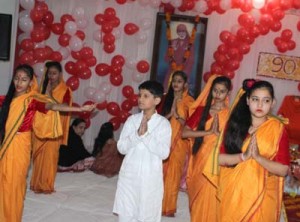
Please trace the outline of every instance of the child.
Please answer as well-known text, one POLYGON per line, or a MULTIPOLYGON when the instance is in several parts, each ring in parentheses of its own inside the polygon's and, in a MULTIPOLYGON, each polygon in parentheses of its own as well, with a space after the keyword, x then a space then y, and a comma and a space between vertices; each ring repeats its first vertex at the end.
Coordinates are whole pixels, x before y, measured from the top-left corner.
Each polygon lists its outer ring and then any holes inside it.
MULTIPOLYGON (((33 160, 33 167, 30 185, 30 189, 37 193, 50 193, 54 192, 54 186, 57 169, 58 165, 57 165, 59 157, 59 151, 60 145, 67 145, 70 121, 70 114, 65 112, 60 114, 60 120, 62 124, 63 130, 63 135, 58 138, 49 140, 41 139, 34 137, 32 154, 33 160)), ((51 97, 58 103, 68 105, 70 106, 72 103, 72 93, 68 86, 64 83, 62 72, 62 67, 60 63, 55 61, 51 61, 46 63, 46 67, 47 69, 44 78, 41 83, 41 88, 40 92, 51 97)))
POLYGON ((15 70, 9 89, 4 101, 0 114, 0 205, 0 222, 19 222, 21 221, 26 188, 26 178, 30 162, 31 148, 32 143, 31 139, 33 134, 40 138, 56 138, 62 135, 62 130, 58 112, 54 112, 49 110, 60 111, 91 111, 96 106, 71 107, 56 103, 48 97, 37 93, 34 85, 35 81, 32 67, 28 65, 19 65, 15 70))
POLYGON ((138 105, 141 112, 130 116, 126 122, 122 131, 117 145, 120 153, 125 155, 120 171, 113 211, 119 215, 119 222, 143 221, 154 222, 161 222, 161 216, 163 189, 162 160, 167 158, 170 150, 171 136, 171 129, 169 121, 167 119, 156 113, 156 106, 160 103, 163 92, 163 88, 161 84, 155 81, 145 81, 139 87, 139 94, 138 105))
POLYGON ((287 174, 290 160, 289 155, 288 136, 283 121, 271 115, 270 112, 275 103, 273 86, 268 81, 256 81, 252 79, 248 79, 243 82, 243 89, 239 94, 241 97, 234 107, 231 113, 224 132, 224 139, 221 146, 219 158, 220 170, 219 186, 220 210, 220 221, 279 221, 282 201, 284 176, 287 174))
POLYGON ((164 193, 163 202, 162 215, 173 217, 176 211, 177 199, 180 186, 181 179, 184 173, 185 163, 187 159, 188 151, 188 140, 181 139, 181 135, 184 124, 186 119, 188 115, 188 111, 190 106, 194 100, 188 93, 187 82, 187 76, 184 72, 180 71, 173 72, 171 83, 168 92, 165 97, 161 104, 162 108, 161 114, 167 118, 170 122, 172 129, 172 138, 171 149, 170 154, 168 159, 164 161, 163 165, 164 171, 164 193))
POLYGON ((224 127, 229 110, 228 105, 228 97, 231 87, 231 83, 230 79, 224 76, 219 76, 213 75, 206 84, 205 87, 193 105, 191 109, 196 108, 186 122, 182 135, 185 138, 193 138, 194 142, 192 146, 192 151, 193 155, 190 158, 188 169, 187 182, 191 220, 193 222, 198 222, 217 221, 216 218, 217 205, 216 194, 217 190, 203 174, 204 167, 212 150, 217 143, 217 140, 219 132, 224 127))

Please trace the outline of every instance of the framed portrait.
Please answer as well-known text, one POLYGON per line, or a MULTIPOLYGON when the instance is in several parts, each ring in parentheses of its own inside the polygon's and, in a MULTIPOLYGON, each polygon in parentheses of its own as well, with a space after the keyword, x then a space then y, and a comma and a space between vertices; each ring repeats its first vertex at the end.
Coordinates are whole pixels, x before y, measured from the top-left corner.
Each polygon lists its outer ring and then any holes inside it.
POLYGON ((150 79, 155 80, 163 84, 165 92, 167 92, 173 72, 177 70, 182 70, 188 75, 188 82, 189 92, 195 99, 201 91, 201 85, 203 66, 205 47, 207 24, 207 18, 201 18, 193 16, 177 15, 167 15, 163 13, 157 13, 155 34, 150 79))

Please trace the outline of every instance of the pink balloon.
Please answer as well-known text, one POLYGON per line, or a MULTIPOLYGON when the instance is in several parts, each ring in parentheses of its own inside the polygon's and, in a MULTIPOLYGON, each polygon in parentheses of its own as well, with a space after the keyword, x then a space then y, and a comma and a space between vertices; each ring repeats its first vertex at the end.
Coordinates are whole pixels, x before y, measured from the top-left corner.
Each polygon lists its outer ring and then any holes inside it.
POLYGON ((109 94, 111 91, 111 87, 110 83, 104 82, 102 82, 99 86, 100 91, 101 91, 105 94, 109 94))
POLYGON ((97 103, 103 103, 106 99, 106 95, 101 91, 99 90, 95 92, 93 96, 93 100, 97 103))
POLYGON ((96 88, 92 87, 86 87, 84 90, 84 96, 88 99, 93 99, 93 97, 96 91, 96 88))
POLYGON ((64 28, 66 33, 72 36, 73 35, 76 33, 77 29, 77 24, 73 21, 67 21, 65 24, 64 28))
POLYGON ((82 41, 79 37, 75 36, 72 36, 70 40, 69 45, 71 50, 76 52, 81 50, 83 46, 83 42, 82 41))

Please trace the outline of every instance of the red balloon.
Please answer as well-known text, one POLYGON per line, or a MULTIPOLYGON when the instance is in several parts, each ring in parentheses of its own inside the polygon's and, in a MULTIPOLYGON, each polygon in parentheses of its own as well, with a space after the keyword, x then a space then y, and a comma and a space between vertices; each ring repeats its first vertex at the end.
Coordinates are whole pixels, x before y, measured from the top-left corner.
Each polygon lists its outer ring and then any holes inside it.
POLYGON ((206 83, 211 76, 211 73, 209 72, 207 72, 203 74, 203 79, 206 83))
POLYGON ((241 14, 238 18, 238 21, 240 25, 245 27, 247 28, 252 27, 255 23, 255 21, 252 15, 247 13, 245 13, 241 14))
POLYGON ((106 33, 106 35, 105 33, 102 39, 105 45, 106 44, 114 44, 115 40, 115 36, 114 35, 110 33, 106 33))
POLYGON ((83 111, 85 112, 79 112, 79 117, 83 119, 89 119, 91 115, 91 112, 83 111))
POLYGON ((116 86, 120 86, 122 84, 123 80, 123 76, 121 75, 112 75, 114 74, 110 75, 110 81, 112 84, 112 85, 116 86))
POLYGON ((121 110, 118 116, 121 122, 124 123, 131 114, 129 113, 125 110, 121 110))
POLYGON ((129 99, 132 106, 137 106, 138 104, 138 95, 134 94, 129 98, 129 99))
POLYGON ((48 5, 44 2, 40 2, 36 1, 35 3, 35 7, 34 8, 39 11, 41 11, 45 14, 48 10, 48 5))
POLYGON ((101 30, 102 32, 107 34, 112 32, 113 28, 112 24, 108 22, 106 22, 102 24, 101 30))
POLYGON ((87 101, 86 100, 83 104, 83 106, 88 105, 94 105, 96 103, 90 100, 87 101))
POLYGON ((225 66, 226 69, 230 71, 234 71, 238 69, 240 64, 241 63, 237 60, 232 60, 228 62, 225 66))
POLYGON ((112 18, 110 17, 115 17, 116 16, 116 12, 115 9, 114 9, 110 7, 109 7, 105 9, 104 14, 105 15, 107 15, 105 16, 112 18))
POLYGON ((230 79, 233 79, 235 75, 236 74, 232 71, 224 71, 224 75, 230 79))
POLYGON ((228 31, 222 31, 219 36, 220 40, 225 43, 227 43, 227 42, 229 38, 232 34, 228 31))
POLYGON ((275 46, 276 45, 277 47, 284 41, 280 38, 282 37, 276 37, 273 42, 275 46))
POLYGON ((134 94, 134 90, 131 86, 127 85, 125 86, 124 86, 122 90, 122 95, 123 93, 124 97, 129 98, 134 94))
POLYGON ((104 19, 104 15, 99 13, 100 14, 96 14, 96 16, 94 18, 95 23, 99 25, 102 25, 103 24, 105 20, 104 19))
POLYGON ((84 79, 85 80, 90 78, 92 74, 91 70, 89 68, 85 68, 85 69, 78 73, 78 77, 81 79, 84 79))
POLYGON ((64 26, 66 22, 67 23, 69 21, 75 21, 73 17, 71 17, 73 16, 69 14, 65 14, 61 16, 60 20, 62 25, 64 26))
POLYGON ((228 56, 230 59, 234 59, 238 58, 239 52, 240 51, 236 48, 230 48, 228 51, 228 56))
POLYGON ((46 36, 46 32, 42 31, 38 29, 33 29, 30 35, 32 40, 35 42, 43 42, 41 41, 45 40, 46 36))
POLYGON ((222 65, 221 67, 218 63, 214 62, 213 64, 212 62, 211 68, 211 72, 215 74, 222 74, 223 70, 222 65))
POLYGON ((62 57, 61 53, 57 51, 53 51, 51 55, 50 56, 50 60, 60 62, 62 61, 62 57))
POLYGON ((76 51, 71 51, 71 55, 74 59, 79 60, 81 59, 81 55, 80 51, 74 52, 76 51))
POLYGON ((61 35, 60 35, 58 39, 58 43, 62 46, 65 47, 69 45, 69 43, 71 36, 69 34, 65 33, 61 35))
POLYGON ((52 12, 51 11, 47 11, 42 20, 47 26, 51 26, 54 20, 54 16, 52 12))
POLYGON ((51 25, 51 29, 54 34, 59 35, 63 34, 64 30, 64 28, 62 24, 60 23, 54 23, 51 25))
POLYGON ((30 17, 34 23, 42 21, 44 14, 42 11, 36 10, 34 7, 30 12, 30 17))
POLYGON ((253 27, 249 29, 249 36, 252 36, 250 37, 255 38, 259 36, 260 34, 260 30, 257 25, 254 25, 253 27))
POLYGON ((118 65, 123 66, 125 64, 125 60, 123 56, 121 55, 115 55, 111 60, 111 64, 114 65, 118 65))
POLYGON ((115 131, 119 129, 120 127, 121 122, 120 124, 121 121, 119 117, 114 117, 110 119, 109 122, 111 122, 115 131))
POLYGON ((124 26, 124 30, 127 35, 132 35, 139 31, 139 28, 136 24, 132 23, 128 23, 124 26))
POLYGON ((115 1, 119 4, 125 4, 126 2, 126 0, 117 0, 115 1))
POLYGON ((288 47, 288 49, 291 50, 295 49, 296 45, 295 41, 291 40, 288 42, 287 41, 288 47))
POLYGON ((42 62, 46 60, 47 58, 47 56, 45 48, 36 48, 33 52, 34 59, 38 61, 38 62, 42 62))
POLYGON ((144 73, 148 72, 150 67, 148 62, 144 60, 142 60, 138 62, 137 65, 137 69, 140 73, 144 73))
POLYGON ((282 53, 286 52, 288 49, 288 44, 287 43, 283 41, 284 42, 280 42, 282 43, 277 46, 277 50, 282 53))
POLYGON ((217 49, 220 54, 227 54, 228 48, 225 44, 222 44, 218 46, 218 49, 217 49))
POLYGON ((217 51, 214 53, 214 57, 216 61, 219 65, 223 65, 227 63, 228 61, 227 57, 225 55, 221 54, 217 51))
POLYGON ((298 85, 298 89, 300 92, 300 82, 298 85))
POLYGON ((297 24, 297 30, 300 31, 300 21, 298 21, 297 24))
POLYGON ((66 84, 69 88, 70 87, 71 90, 74 91, 78 89, 80 82, 79 83, 79 78, 75 76, 71 76, 66 82, 66 84))
POLYGON ((21 54, 19 58, 19 62, 22 64, 33 64, 34 60, 33 53, 32 51, 27 51, 29 52, 25 52, 21 54))
POLYGON ((86 39, 85 38, 85 33, 83 31, 79 30, 77 30, 75 34, 75 35, 81 39, 82 40, 86 39))
POLYGON ((240 54, 245 54, 249 53, 250 49, 250 45, 249 45, 245 43, 241 43, 238 48, 240 54))
POLYGON ((84 71, 87 67, 88 68, 84 60, 79 60, 75 62, 75 68, 77 73, 83 72, 83 69, 84 71))
POLYGON ((277 21, 278 22, 273 22, 271 25, 270 29, 275 32, 279 31, 280 30, 282 26, 281 22, 277 21))
POLYGON ((65 70, 70 74, 75 75, 76 73, 75 63, 72 61, 68 61, 65 65, 65 70))
POLYGON ((100 76, 104 76, 108 74, 110 70, 110 66, 105 63, 100 63, 96 66, 95 70, 96 74, 100 76))
POLYGON ((96 107, 98 110, 102 110, 106 109, 107 105, 107 101, 105 100, 104 102, 100 103, 97 104, 96 107))
POLYGON ((115 45, 113 44, 108 44, 110 45, 104 44, 104 47, 103 48, 106 53, 110 53, 114 52, 115 48, 115 45))
POLYGON ((272 12, 272 13, 274 20, 279 21, 284 18, 285 14, 284 11, 281 10, 281 9, 277 9, 272 12))
POLYGON ((83 59, 87 59, 93 56, 93 50, 89 47, 83 47, 80 51, 81 58, 83 59))
POLYGON ((30 39, 23 39, 21 43, 21 49, 25 51, 30 51, 34 49, 34 42, 30 39))
POLYGON ((97 62, 97 60, 95 56, 93 56, 85 60, 86 64, 90 67, 95 66, 97 62))
POLYGON ((108 113, 114 116, 117 116, 120 111, 120 109, 119 105, 115 102, 109 102, 107 105, 107 109, 108 113))
POLYGON ((273 22, 274 22, 273 17, 269 14, 262 14, 260 17, 260 24, 264 26, 270 27, 273 22))
POLYGON ((86 124, 85 129, 89 128, 91 124, 91 122, 90 118, 85 118, 87 119, 84 119, 86 124))
POLYGON ((123 101, 121 105, 122 110, 129 111, 132 109, 132 104, 130 100, 128 99, 127 99, 123 101))
POLYGON ((282 31, 281 36, 284 41, 289 41, 292 37, 293 34, 291 30, 290 29, 286 29, 282 31))
POLYGON ((122 66, 120 65, 111 65, 110 69, 110 73, 113 75, 121 75, 122 71, 122 66))
POLYGON ((120 19, 117 17, 115 17, 110 20, 110 24, 114 27, 118 27, 120 24, 120 19))

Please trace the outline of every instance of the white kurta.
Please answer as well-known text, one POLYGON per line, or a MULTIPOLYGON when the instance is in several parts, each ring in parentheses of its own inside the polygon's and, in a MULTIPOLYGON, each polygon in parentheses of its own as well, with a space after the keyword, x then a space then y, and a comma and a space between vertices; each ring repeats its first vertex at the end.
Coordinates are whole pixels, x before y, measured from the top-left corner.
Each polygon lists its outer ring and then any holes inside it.
POLYGON ((113 212, 121 215, 133 217, 139 221, 156 222, 161 222, 161 215, 163 192, 163 182, 162 161, 168 157, 170 151, 171 137, 171 127, 169 121, 165 118, 157 113, 153 114, 151 118, 148 122, 148 130, 143 136, 139 136, 137 132, 143 117, 143 112, 130 116, 125 123, 118 142, 118 148, 119 152, 125 155, 120 171, 114 205, 113 212))

